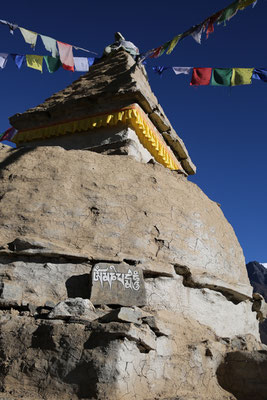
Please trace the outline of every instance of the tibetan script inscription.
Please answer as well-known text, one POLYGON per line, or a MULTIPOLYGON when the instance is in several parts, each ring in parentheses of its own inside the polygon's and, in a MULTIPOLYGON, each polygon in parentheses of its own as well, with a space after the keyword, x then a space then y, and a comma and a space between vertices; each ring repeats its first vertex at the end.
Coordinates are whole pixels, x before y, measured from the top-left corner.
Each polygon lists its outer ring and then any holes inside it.
POLYGON ((146 297, 145 286, 142 269, 137 266, 132 267, 125 263, 116 264, 102 263, 98 263, 93 268, 91 274, 91 288, 90 299, 94 305, 111 304, 118 304, 124 306, 141 306, 146 305, 146 297))
POLYGON ((93 281, 95 282, 99 281, 102 287, 104 282, 108 282, 110 290, 114 281, 118 281, 123 285, 125 289, 129 289, 137 291, 140 289, 140 277, 138 271, 133 271, 129 268, 127 273, 117 272, 116 267, 112 265, 106 268, 101 268, 98 266, 96 266, 93 272, 93 281))

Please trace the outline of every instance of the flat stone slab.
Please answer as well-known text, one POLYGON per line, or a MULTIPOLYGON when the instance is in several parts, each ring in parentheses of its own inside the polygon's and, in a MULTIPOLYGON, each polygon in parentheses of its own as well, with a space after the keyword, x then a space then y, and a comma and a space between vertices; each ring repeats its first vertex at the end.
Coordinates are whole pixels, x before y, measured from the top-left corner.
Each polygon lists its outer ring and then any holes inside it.
POLYGON ((139 325, 143 324, 142 323, 141 316, 142 318, 142 311, 138 309, 134 309, 129 307, 122 307, 117 309, 113 310, 108 314, 104 315, 100 320, 100 322, 108 323, 111 322, 126 322, 133 323, 139 325))
POLYGON ((92 283, 90 299, 94 305, 107 304, 116 304, 124 306, 142 306, 146 305, 146 295, 144 283, 143 272, 141 269, 136 266, 130 266, 124 263, 119 264, 99 263, 93 267, 91 275, 91 283, 92 283))

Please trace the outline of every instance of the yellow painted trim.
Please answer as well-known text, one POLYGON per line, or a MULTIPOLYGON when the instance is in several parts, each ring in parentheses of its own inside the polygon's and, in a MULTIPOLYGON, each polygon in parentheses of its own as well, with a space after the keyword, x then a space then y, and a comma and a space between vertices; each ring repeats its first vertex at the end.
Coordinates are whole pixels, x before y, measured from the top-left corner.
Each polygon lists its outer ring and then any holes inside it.
POLYGON ((42 139, 73 133, 85 131, 96 128, 110 126, 114 126, 120 123, 126 124, 132 128, 136 133, 141 143, 151 154, 157 162, 172 170, 180 170, 181 166, 171 150, 167 145, 159 133, 148 119, 142 110, 137 106, 133 105, 126 108, 116 111, 101 115, 88 117, 83 119, 65 122, 35 129, 20 131, 15 136, 12 141, 17 144, 28 142, 33 140, 42 139))

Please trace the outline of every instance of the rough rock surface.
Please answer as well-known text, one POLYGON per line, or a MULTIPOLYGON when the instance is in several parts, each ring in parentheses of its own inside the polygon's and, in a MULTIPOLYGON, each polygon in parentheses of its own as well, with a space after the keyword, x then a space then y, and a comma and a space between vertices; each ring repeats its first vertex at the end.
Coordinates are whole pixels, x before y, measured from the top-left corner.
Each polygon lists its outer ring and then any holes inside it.
POLYGON ((103 400, 205 400, 242 400, 242 389, 236 390, 226 371, 228 359, 233 360, 231 367, 236 375, 237 363, 233 357, 238 352, 247 353, 242 362, 249 358, 252 364, 260 358, 253 400, 262 400, 266 385, 264 371, 267 356, 259 339, 257 312, 252 310, 254 302, 242 251, 233 231, 217 204, 209 199, 197 186, 189 182, 185 178, 158 165, 138 163, 129 157, 107 156, 85 151, 67 151, 57 147, 11 150, 2 145, 0 152, 0 197, 1 201, 0 254, 0 379, 2 397, 7 399, 62 400, 90 399, 103 400), (146 305, 136 304, 137 300, 133 298, 131 307, 122 307, 119 300, 112 304, 96 304, 91 296, 95 266, 99 266, 104 290, 115 290, 114 282, 130 292, 136 282, 128 271, 142 270, 146 295, 146 305), (122 263, 127 266, 126 272, 118 272, 122 263), (115 266, 113 273, 108 266, 115 266))
MULTIPOLYGON (((267 311, 267 304, 263 304, 265 299, 267 303, 267 270, 263 265, 256 261, 252 261, 246 265, 250 282, 253 287, 253 291, 263 296, 263 298, 258 300, 258 308, 264 308, 263 313, 265 314, 267 311)), ((263 318, 260 322, 260 334, 262 342, 267 345, 267 319, 263 320, 263 318)))
POLYGON ((189 182, 182 176, 167 170, 159 165, 143 165, 125 157, 114 156, 108 157, 84 151, 66 151, 58 147, 33 149, 1 150, 0 163, 2 176, 0 189, 1 203, 1 222, 0 238, 2 247, 20 237, 33 238, 37 241, 45 241, 67 253, 84 255, 95 260, 135 260, 140 263, 161 263, 188 267, 194 279, 201 279, 202 284, 220 286, 248 298, 253 292, 248 280, 243 253, 232 228, 216 203, 211 201, 197 186, 189 182))
POLYGON ((267 268, 266 268, 261 264, 256 261, 252 261, 254 262, 250 262, 246 265, 250 282, 253 287, 253 291, 259 293, 264 297, 266 302, 267 302, 267 268))
POLYGON ((48 315, 48 319, 68 319, 71 317, 75 318, 79 318, 87 320, 95 320, 99 317, 95 311, 94 307, 90 300, 80 298, 71 298, 61 302, 56 305, 48 315))

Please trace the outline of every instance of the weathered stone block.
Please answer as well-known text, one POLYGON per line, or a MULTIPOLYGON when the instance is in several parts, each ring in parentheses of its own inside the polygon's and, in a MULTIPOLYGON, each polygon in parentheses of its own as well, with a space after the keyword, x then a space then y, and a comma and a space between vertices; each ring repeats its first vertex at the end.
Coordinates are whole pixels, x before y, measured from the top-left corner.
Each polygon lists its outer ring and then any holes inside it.
POLYGON ((140 310, 127 307, 122 307, 120 308, 112 311, 101 318, 101 322, 127 322, 134 323, 139 325, 143 324, 141 319, 142 315, 142 311, 140 310))
POLYGON ((92 320, 99 318, 95 312, 93 304, 88 299, 76 298, 73 299, 68 299, 57 304, 53 310, 49 314, 48 318, 55 319, 67 319, 70 317, 82 318, 92 320))
POLYGON ((143 275, 143 273, 141 269, 135 266, 130 266, 124 263, 118 264, 99 263, 94 266, 91 277, 92 286, 90 298, 93 304, 99 305, 100 304, 117 304, 127 306, 141 306, 146 305, 146 296, 143 275))
POLYGON ((17 304, 20 304, 22 300, 22 289, 19 285, 12 282, 1 282, 0 287, 0 299, 9 302, 13 302, 17 304))

